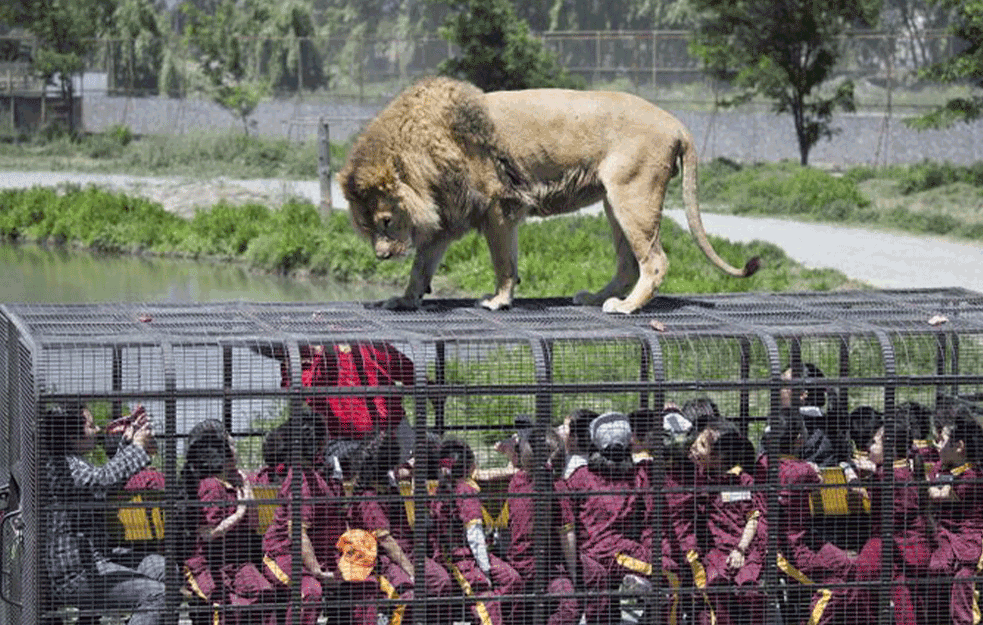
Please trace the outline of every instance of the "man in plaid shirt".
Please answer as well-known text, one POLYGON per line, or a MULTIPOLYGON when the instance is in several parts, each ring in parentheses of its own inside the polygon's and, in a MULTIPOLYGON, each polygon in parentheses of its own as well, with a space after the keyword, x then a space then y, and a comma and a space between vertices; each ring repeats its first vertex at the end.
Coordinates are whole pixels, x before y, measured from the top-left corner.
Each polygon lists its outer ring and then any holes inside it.
POLYGON ((113 458, 101 466, 92 465, 82 457, 93 450, 100 430, 88 409, 77 403, 49 405, 42 414, 42 446, 46 453, 43 476, 45 509, 43 515, 46 534, 42 537, 44 561, 52 595, 60 605, 75 605, 81 610, 118 610, 132 612, 130 625, 154 625, 159 622, 164 605, 164 559, 158 555, 147 556, 135 570, 110 561, 106 555, 106 537, 104 529, 105 501, 108 494, 124 485, 127 480, 150 462, 153 432, 143 407, 135 409, 123 434, 123 441, 113 458))

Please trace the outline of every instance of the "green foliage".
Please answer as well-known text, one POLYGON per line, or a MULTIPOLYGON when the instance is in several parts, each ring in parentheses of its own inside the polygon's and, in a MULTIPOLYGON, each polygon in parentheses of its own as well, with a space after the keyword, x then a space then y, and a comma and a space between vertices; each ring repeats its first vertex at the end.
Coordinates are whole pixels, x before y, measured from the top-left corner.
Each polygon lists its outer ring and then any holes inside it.
POLYGON ((549 87, 583 88, 583 83, 566 72, 559 64, 555 56, 543 48, 542 43, 531 35, 528 24, 517 16, 510 0, 446 0, 451 12, 440 32, 443 38, 461 48, 460 56, 444 60, 437 69, 440 74, 468 80, 486 91, 549 87))
POLYGON ((263 27, 261 36, 265 38, 258 52, 260 72, 268 76, 273 90, 279 92, 290 91, 295 92, 302 88, 311 90, 327 86, 327 78, 324 72, 324 60, 316 46, 308 39, 317 35, 309 4, 293 0, 275 5, 271 17, 263 27))
POLYGON ((206 13, 189 4, 183 5, 183 9, 188 16, 189 22, 185 34, 188 42, 198 50, 197 66, 208 80, 208 94, 210 98, 242 121, 244 134, 249 134, 248 120, 260 100, 270 91, 267 81, 250 72, 248 55, 244 47, 244 38, 258 35, 262 26, 270 18, 268 5, 262 0, 248 0, 239 4, 232 0, 222 0, 213 13, 206 13))
MULTIPOLYGON (((983 0, 931 0, 932 4, 955 12, 950 31, 961 43, 959 51, 923 70, 921 76, 942 83, 963 82, 970 84, 976 91, 983 89, 983 0)), ((972 95, 968 97, 953 98, 943 105, 921 116, 905 121, 909 126, 920 129, 947 128, 958 122, 969 122, 983 117, 983 95, 972 95)))
POLYGON ((119 0, 113 14, 112 25, 106 35, 118 40, 122 52, 109 65, 114 74, 112 80, 117 85, 151 94, 158 93, 158 80, 161 74, 165 43, 162 26, 163 17, 155 10, 151 0, 119 0))
POLYGON ((820 139, 832 137, 836 131, 831 124, 835 109, 855 111, 853 82, 844 81, 823 90, 841 56, 839 37, 854 20, 871 22, 876 15, 877 4, 871 0, 795 0, 778 4, 768 0, 693 0, 693 5, 703 15, 691 49, 703 59, 707 72, 717 79, 730 82, 737 92, 720 100, 724 106, 740 105, 759 95, 771 100, 775 113, 792 115, 799 147, 801 165, 807 165, 810 150, 820 139))
POLYGON ((726 203, 732 207, 732 212, 739 214, 760 214, 786 216, 810 216, 823 220, 835 220, 838 216, 863 210, 870 206, 870 201, 859 189, 856 181, 844 176, 835 176, 822 171, 800 167, 790 163, 741 167, 733 163, 715 161, 702 170, 700 193, 702 202, 715 204, 726 203))
POLYGON ((899 188, 902 193, 907 195, 940 187, 946 185, 962 182, 977 187, 983 188, 983 162, 978 162, 969 166, 959 166, 948 162, 940 163, 925 160, 917 164, 909 166, 899 178, 899 188))
POLYGON ((169 251, 186 234, 187 222, 167 212, 157 204, 141 198, 107 193, 92 187, 86 189, 70 186, 60 190, 40 188, 0 192, 0 237, 11 240, 25 239, 35 241, 78 244, 91 249, 108 252, 169 251))

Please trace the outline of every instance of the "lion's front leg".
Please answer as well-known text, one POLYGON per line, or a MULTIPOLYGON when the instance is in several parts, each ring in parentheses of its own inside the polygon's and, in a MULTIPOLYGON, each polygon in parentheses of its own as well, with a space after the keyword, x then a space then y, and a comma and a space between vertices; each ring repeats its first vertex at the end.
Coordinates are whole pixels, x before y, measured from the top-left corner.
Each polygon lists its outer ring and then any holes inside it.
POLYGON ((410 280, 403 295, 391 298, 382 303, 383 307, 390 310, 415 310, 420 307, 423 296, 431 291, 431 280, 450 242, 448 239, 439 238, 427 242, 418 246, 411 271, 410 280))
POLYGON ((481 306, 490 310, 496 310, 505 309, 511 306, 515 287, 519 284, 517 261, 518 257, 518 224, 504 218, 498 210, 489 210, 489 219, 483 230, 489 249, 492 263, 496 277, 496 290, 494 294, 484 297, 480 302, 481 306))

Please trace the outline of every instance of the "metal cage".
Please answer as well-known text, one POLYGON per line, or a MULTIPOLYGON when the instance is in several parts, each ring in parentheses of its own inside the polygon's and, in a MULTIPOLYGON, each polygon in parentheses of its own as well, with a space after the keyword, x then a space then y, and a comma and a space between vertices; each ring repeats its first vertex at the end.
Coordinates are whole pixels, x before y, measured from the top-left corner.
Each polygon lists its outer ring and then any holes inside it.
MULTIPOLYGON (((0 620, 9 624, 126 618, 128 611, 66 603, 47 575, 45 552, 52 540, 44 520, 65 506, 47 492, 44 423, 50 405, 85 404, 100 427, 144 405, 153 422, 157 450, 150 467, 161 479, 152 487, 114 488, 85 505, 110 560, 156 553, 165 556, 166 615, 175 621, 260 622, 259 609, 217 599, 199 602, 182 568, 187 549, 176 521, 204 507, 181 492, 191 431, 206 418, 220 423, 235 442, 237 466, 251 476, 264 469, 263 444, 272 429, 312 412, 334 420, 349 400, 359 399, 370 427, 341 421, 328 427, 327 455, 340 461, 322 471, 341 485, 335 496, 348 528, 359 527, 350 510, 365 497, 352 483, 366 449, 387 417, 399 444, 401 467, 412 457, 414 474, 437 479, 443 466, 434 439, 463 439, 474 452, 487 550, 505 559, 510 538, 507 501, 516 457, 501 453, 519 430, 532 432, 532 479, 534 564, 516 594, 496 597, 450 574, 451 589, 437 597, 420 581, 411 600, 394 588, 347 592, 328 589, 306 614, 300 583, 267 596, 269 613, 292 606, 295 623, 312 614, 323 622, 346 622, 369 603, 373 620, 431 622, 436 613, 449 622, 479 622, 491 604, 505 622, 547 623, 561 594, 549 595, 555 567, 563 562, 551 540, 562 503, 546 460, 545 434, 578 409, 665 416, 665 408, 708 397, 756 448, 761 466, 752 490, 763 495, 773 520, 780 514, 781 490, 774 450, 763 440, 790 389, 795 407, 808 392, 821 389, 830 400, 823 410, 846 417, 860 405, 877 410, 887 425, 905 401, 935 407, 959 401, 977 415, 983 396, 983 294, 960 289, 660 296, 637 315, 612 316, 562 300, 518 300, 508 312, 487 312, 468 300, 433 300, 418 312, 392 312, 355 303, 217 303, 6 304, 0 309, 0 496, 5 497, 0 620), (817 365, 826 375, 783 378, 785 369, 801 370, 804 362, 817 365), (355 367, 342 382, 342 360, 353 354, 355 367)), ((668 500, 662 497, 666 454, 659 448, 645 489, 651 558, 634 557, 633 580, 644 583, 630 592, 620 569, 601 591, 574 581, 571 595, 582 607, 602 596, 611 599, 603 619, 613 622, 697 622, 701 610, 726 595, 760 597, 768 623, 807 619, 814 593, 783 572, 782 540, 771 521, 761 574, 753 585, 719 589, 694 584, 687 566, 679 586, 658 574, 668 500)), ((828 474, 809 500, 830 541, 849 551, 861 550, 879 527, 885 559, 899 519, 891 514, 890 497, 909 486, 886 478, 887 488, 864 503, 842 482, 839 464, 816 469, 828 474)), ((453 497, 419 478, 401 485, 399 504, 412 518, 412 558, 416 571, 424 571, 440 530, 431 519, 436 501, 453 497)), ((248 508, 256 541, 280 513, 290 519, 293 580, 302 576, 302 506, 278 509, 304 496, 296 479, 287 490, 258 487, 248 508)), ((842 587, 864 589, 882 623, 896 618, 892 567, 883 567, 872 577, 843 579, 842 587)), ((926 572, 912 587, 936 599, 948 591, 948 580, 926 572)), ((946 606, 918 608, 922 623, 951 622, 946 606)), ((88 458, 97 466, 110 455, 98 448, 88 458)), ((692 485, 693 490, 716 496, 720 487, 692 485)), ((886 448, 885 465, 903 458, 886 448)), ((868 440, 852 440, 855 450, 864 451, 868 440)), ((885 427, 885 448, 892 446, 891 427, 885 427)), ((919 472, 919 493, 931 482, 919 472)))

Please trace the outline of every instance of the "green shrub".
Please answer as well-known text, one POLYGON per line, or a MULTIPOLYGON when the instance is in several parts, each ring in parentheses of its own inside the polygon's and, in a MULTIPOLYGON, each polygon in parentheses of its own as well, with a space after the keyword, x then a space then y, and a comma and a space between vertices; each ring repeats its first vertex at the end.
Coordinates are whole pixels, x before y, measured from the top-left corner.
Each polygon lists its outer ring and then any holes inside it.
POLYGON ((983 162, 978 162, 968 166, 961 166, 946 162, 941 163, 925 160, 917 164, 909 166, 904 174, 899 179, 899 189, 904 194, 911 194, 936 188, 949 184, 960 182, 966 183, 976 187, 983 187, 983 162))

